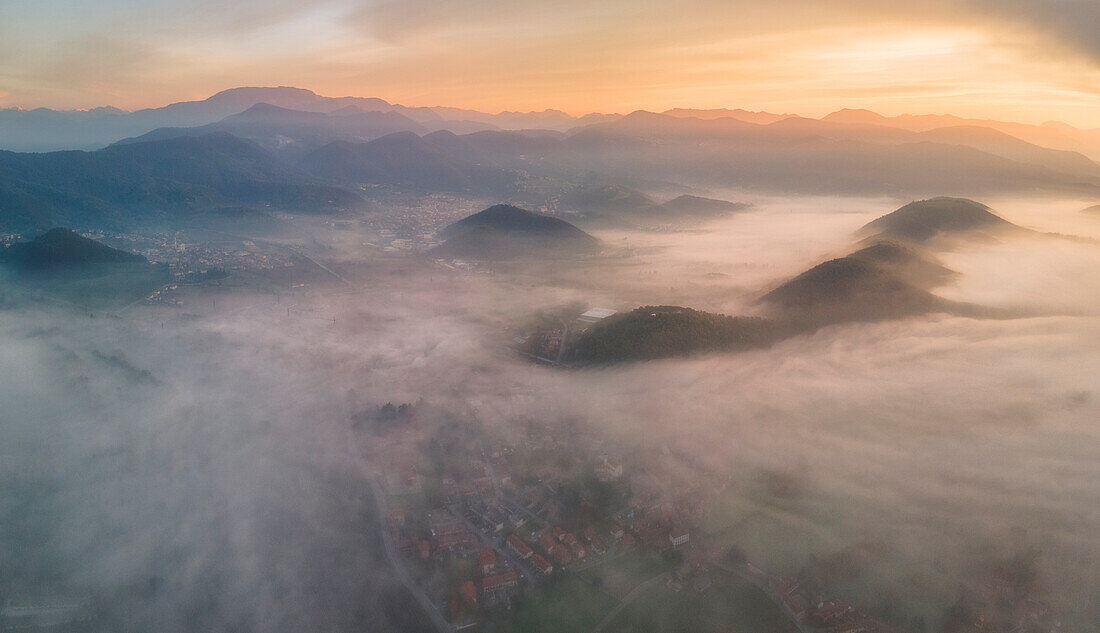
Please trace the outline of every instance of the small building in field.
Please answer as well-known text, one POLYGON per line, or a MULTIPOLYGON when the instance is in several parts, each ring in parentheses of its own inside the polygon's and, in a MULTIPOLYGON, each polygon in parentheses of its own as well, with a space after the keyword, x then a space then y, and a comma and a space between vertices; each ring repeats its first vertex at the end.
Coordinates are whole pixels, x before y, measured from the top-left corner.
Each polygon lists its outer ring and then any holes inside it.
POLYGON ((577 320, 587 324, 593 324, 613 315, 617 312, 616 310, 598 307, 589 309, 578 317, 577 320))
POLYGON ((690 537, 687 528, 681 524, 674 524, 669 533, 669 541, 673 547, 679 547, 688 543, 690 537))

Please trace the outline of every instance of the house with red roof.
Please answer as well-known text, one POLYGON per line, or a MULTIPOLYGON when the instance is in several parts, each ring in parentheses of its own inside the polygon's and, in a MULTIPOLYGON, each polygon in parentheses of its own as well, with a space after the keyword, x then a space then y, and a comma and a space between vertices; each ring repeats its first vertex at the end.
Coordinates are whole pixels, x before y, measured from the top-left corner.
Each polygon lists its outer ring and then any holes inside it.
POLYGON ((512 533, 507 540, 508 546, 518 555, 524 560, 531 558, 534 553, 532 548, 526 543, 516 534, 512 533))
POLYGON ((496 570, 497 560, 496 552, 490 548, 484 548, 479 553, 479 565, 484 576, 489 576, 494 574, 496 570))
POLYGON ((482 590, 483 602, 494 602, 507 598, 518 583, 518 575, 516 571, 510 569, 499 573, 484 577, 482 580, 482 590))
POLYGON ((471 607, 476 607, 477 603, 477 593, 476 588, 472 580, 467 580, 461 584, 459 593, 463 601, 471 607))
POLYGON ((536 553, 531 556, 531 563, 536 569, 545 575, 549 575, 553 570, 552 564, 539 554, 536 553))

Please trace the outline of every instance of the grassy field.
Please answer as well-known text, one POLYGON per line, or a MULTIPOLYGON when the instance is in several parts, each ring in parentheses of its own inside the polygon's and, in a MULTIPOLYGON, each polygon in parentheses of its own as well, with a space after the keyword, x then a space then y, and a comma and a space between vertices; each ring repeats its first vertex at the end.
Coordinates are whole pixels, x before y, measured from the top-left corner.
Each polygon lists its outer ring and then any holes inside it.
POLYGON ((609 559, 604 563, 581 572, 558 577, 529 591, 519 604, 510 611, 486 619, 477 630, 489 633, 587 633, 637 585, 669 570, 674 562, 659 557, 641 555, 633 552, 609 559))
POLYGON ((168 282, 169 276, 166 267, 146 264, 96 264, 87 271, 76 273, 24 276, 10 276, 13 282, 60 298, 79 306, 100 309, 120 308, 132 302, 139 301, 168 282))
POLYGON ((674 567, 674 562, 656 556, 628 553, 609 559, 603 563, 581 572, 580 577, 617 598, 622 598, 638 585, 674 567))
POLYGON ((491 633, 587 633, 598 623, 601 618, 615 606, 616 600, 605 592, 593 586, 591 580, 576 576, 564 576, 555 579, 529 592, 513 609, 486 620, 475 629, 480 632, 491 633))
POLYGON ((605 628, 605 633, 628 633, 639 631, 650 633, 679 633, 685 631, 701 632, 712 631, 736 631, 740 633, 769 633, 786 630, 786 621, 768 597, 751 585, 724 579, 716 578, 713 586, 704 595, 690 590, 675 591, 663 582, 657 583, 638 599, 634 601, 605 628))

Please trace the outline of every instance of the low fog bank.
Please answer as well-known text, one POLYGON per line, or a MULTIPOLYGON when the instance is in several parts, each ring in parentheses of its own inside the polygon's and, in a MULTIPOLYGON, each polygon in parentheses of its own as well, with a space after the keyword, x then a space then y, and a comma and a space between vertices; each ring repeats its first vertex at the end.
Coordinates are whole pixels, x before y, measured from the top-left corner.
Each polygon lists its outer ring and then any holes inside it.
POLYGON ((892 593, 907 601, 929 601, 943 609, 963 587, 983 582, 974 553, 998 548, 1022 534, 1022 546, 1038 549, 1046 596, 1078 624, 1097 623, 1100 580, 1100 515, 1095 501, 1100 495, 1100 444, 1095 421, 1100 418, 1100 327, 1094 319, 1041 319, 988 323, 952 318, 938 321, 846 326, 823 330, 759 352, 585 372, 561 379, 590 420, 615 432, 621 441, 669 447, 689 472, 705 473, 718 483, 732 476, 730 507, 712 525, 764 564, 795 571, 813 554, 821 558, 863 541, 889 543, 894 566, 863 599, 892 593), (794 497, 753 490, 754 476, 779 472, 797 481, 794 497))
POLYGON ((397 626, 428 631, 410 599, 388 574, 378 540, 374 510, 348 430, 346 403, 306 359, 222 334, 204 324, 163 323, 159 318, 128 321, 56 311, 8 312, 0 325, 0 397, 4 403, 0 477, 4 491, 0 508, 0 590, 4 604, 81 603, 93 631, 213 631, 392 630, 397 626))
MULTIPOLYGON (((491 275, 446 272, 423 261, 366 265, 345 284, 287 295, 241 294, 179 308, 148 308, 117 319, 75 314, 66 309, 7 310, 0 321, 0 400, 8 404, 3 415, 0 592, 15 595, 91 596, 105 630, 388 630, 423 627, 381 555, 374 511, 350 414, 382 403, 424 400, 459 419, 476 416, 492 432, 507 435, 524 419, 573 421, 626 449, 670 460, 718 500, 703 529, 745 549, 753 560, 779 572, 863 543, 882 543, 886 552, 844 588, 854 602, 900 597, 906 611, 936 618, 964 591, 988 581, 990 567, 1022 552, 1035 558, 1039 591, 1079 631, 1100 626, 1100 341, 1100 291, 1094 278, 1100 247, 1043 238, 976 246, 937 255, 961 277, 937 293, 954 300, 1037 310, 1036 318, 986 321, 945 316, 829 327, 760 351, 573 371, 536 366, 508 351, 512 329, 536 312, 576 302, 625 310, 640 304, 673 303, 738 315, 775 284, 826 258, 855 250, 854 229, 897 206, 880 200, 827 199, 766 201, 756 211, 680 233, 600 233, 613 254, 580 270, 563 264, 498 269, 491 275), (779 491, 761 482, 778 476, 788 482, 779 491)), ((1073 223, 1035 214, 1053 230, 1070 233, 1073 223)), ((1029 206, 1003 216, 1035 229, 1047 226, 1022 220, 1029 206)))

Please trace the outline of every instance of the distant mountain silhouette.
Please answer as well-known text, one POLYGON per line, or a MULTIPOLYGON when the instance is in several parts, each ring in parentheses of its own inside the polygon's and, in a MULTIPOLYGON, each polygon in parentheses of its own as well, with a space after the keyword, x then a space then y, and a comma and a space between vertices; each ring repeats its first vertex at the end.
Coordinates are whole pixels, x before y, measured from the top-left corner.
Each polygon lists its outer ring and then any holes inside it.
POLYGON ((938 197, 930 199, 912 202, 869 223, 860 229, 860 234, 873 235, 875 239, 898 240, 919 243, 939 238, 948 239, 968 237, 988 238, 994 235, 1015 232, 1024 232, 1025 230, 995 215, 989 207, 981 203, 964 198, 938 197))
POLYGON ((213 124, 262 103, 301 112, 329 113, 353 107, 361 111, 393 112, 419 123, 443 120, 429 108, 409 108, 374 98, 349 97, 333 98, 320 96, 308 90, 288 87, 242 87, 222 91, 203 100, 180 102, 161 107, 128 112, 112 108, 89 111, 19 110, 0 110, 0 148, 19 151, 50 151, 66 149, 96 149, 123 139, 132 138, 162 128, 188 128, 213 124))
POLYGON ((186 136, 201 136, 216 132, 225 132, 254 142, 268 149, 289 149, 304 152, 338 140, 349 141, 371 140, 400 131, 423 133, 428 130, 423 125, 395 111, 366 111, 352 105, 332 113, 327 113, 293 110, 265 103, 259 103, 242 112, 227 117, 216 123, 195 127, 159 128, 135 138, 121 140, 118 144, 168 139, 186 136))
MULTIPOLYGON (((304 157, 299 164, 315 176, 357 184, 375 184, 399 187, 420 191, 450 191, 506 192, 513 188, 516 177, 513 172, 483 164, 463 156, 461 152, 446 151, 438 144, 410 132, 399 132, 365 143, 336 142, 325 146, 304 157)), ((437 141, 459 138, 447 132, 438 132, 428 136, 437 141)))
POLYGON ((607 225, 634 224, 633 216, 641 209, 655 205, 654 201, 643 193, 623 186, 608 184, 585 184, 568 189, 557 198, 557 206, 569 217, 576 217, 578 221, 595 225, 607 225))
POLYGON ((571 164, 599 173, 605 178, 641 178, 707 187, 737 185, 745 188, 785 193, 925 195, 944 191, 969 195, 994 192, 1100 194, 1100 167, 1080 155, 1052 151, 1019 142, 1001 142, 984 136, 941 133, 945 138, 927 137, 909 130, 859 122, 827 121, 793 117, 762 125, 730 118, 702 119, 669 116, 640 111, 617 120, 581 128, 566 140, 571 164))
POLYGON ((443 129, 424 136, 423 139, 456 161, 472 165, 507 170, 525 170, 543 166, 535 164, 543 157, 558 155, 563 146, 561 134, 544 131, 483 131, 460 136, 443 129))
POLYGON ((17 242, 0 251, 0 263, 27 271, 70 269, 92 264, 148 263, 144 256, 116 249, 84 237, 66 228, 56 227, 28 242, 17 242))
POLYGON ((501 204, 493 206, 454 223, 443 229, 439 235, 446 240, 432 251, 432 255, 474 259, 504 259, 538 257, 571 257, 594 254, 598 247, 598 240, 569 223, 549 216, 534 213, 514 206, 501 204))
POLYGON ((563 211, 571 216, 575 214, 579 221, 589 224, 607 226, 645 227, 655 225, 678 224, 691 224, 708 219, 725 216, 749 207, 745 204, 688 195, 682 195, 663 203, 658 203, 641 192, 617 185, 582 185, 567 191, 558 197, 557 203, 563 211))
POLYGON ((648 360, 711 352, 731 352, 767 346, 781 338, 781 332, 775 323, 762 318, 729 316, 704 312, 680 306, 643 306, 624 314, 614 315, 584 333, 571 351, 569 360, 579 363, 596 363, 601 364, 648 360))
POLYGON ((131 139, 161 128, 175 128, 175 133, 163 131, 153 138, 169 138, 168 134, 182 135, 177 129, 210 125, 260 104, 268 104, 285 109, 306 112, 345 115, 355 112, 392 112, 415 122, 424 128, 406 127, 414 132, 447 129, 460 133, 499 128, 515 129, 546 128, 562 131, 597 122, 610 120, 618 116, 596 114, 574 117, 559 111, 486 113, 468 109, 444 107, 409 107, 370 97, 324 97, 304 88, 284 87, 238 87, 219 92, 203 100, 179 102, 162 107, 127 112, 116 108, 59 111, 42 108, 32 110, 0 109, 0 149, 37 152, 76 149, 97 149, 123 139, 131 139))
POLYGON ((744 203, 738 203, 684 194, 656 206, 657 215, 670 219, 705 218, 726 215, 746 209, 750 206, 744 203))
POLYGON ((958 117, 954 115, 917 115, 905 114, 889 117, 867 110, 859 109, 843 109, 823 117, 821 121, 868 124, 893 127, 918 132, 925 132, 939 128, 965 126, 992 129, 1046 148, 1082 152, 1094 160, 1100 160, 1100 129, 1082 129, 1058 122, 1049 122, 1039 125, 958 117))
POLYGON ((963 145, 975 148, 993 155, 1028 164, 1047 167, 1067 174, 1091 177, 1100 173, 1100 165, 1079 152, 1051 149, 1027 142, 996 129, 974 125, 964 125, 932 129, 918 134, 922 138, 933 142, 963 145))
POLYGON ((665 115, 681 118, 695 118, 707 120, 721 118, 731 118, 747 122, 761 124, 768 124, 795 116, 791 114, 779 114, 762 111, 755 112, 742 109, 706 109, 674 108, 661 113, 665 115))
POLYGON ((189 137, 114 146, 93 152, 57 152, 41 154, 0 153, 0 227, 26 232, 58 225, 110 227, 128 227, 143 224, 175 221, 199 210, 235 204, 254 205, 276 209, 311 211, 342 208, 360 203, 358 195, 290 167, 255 144, 222 132, 200 137, 189 137))

